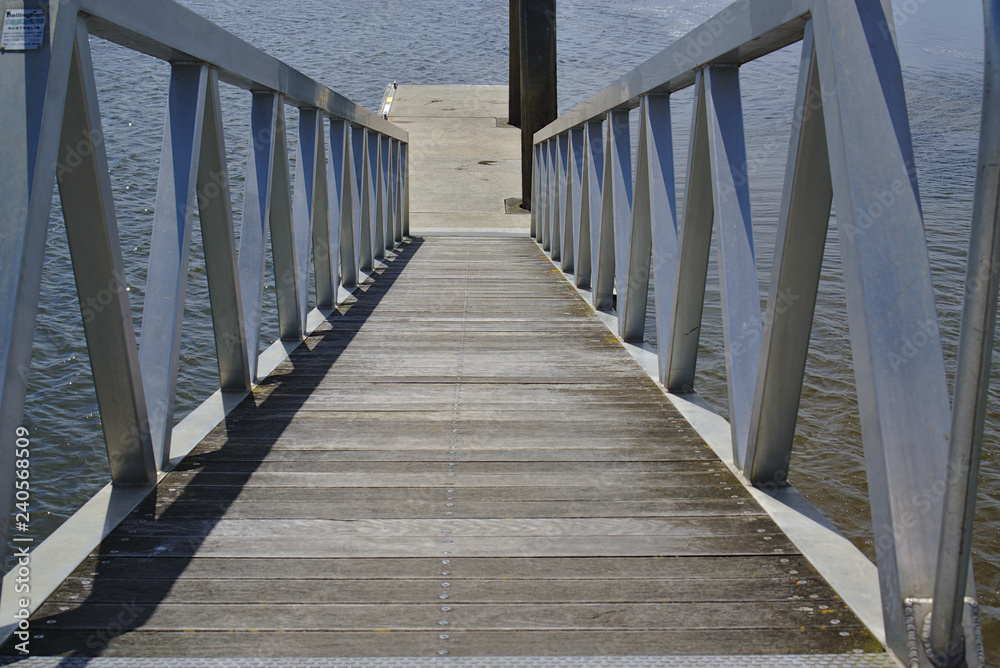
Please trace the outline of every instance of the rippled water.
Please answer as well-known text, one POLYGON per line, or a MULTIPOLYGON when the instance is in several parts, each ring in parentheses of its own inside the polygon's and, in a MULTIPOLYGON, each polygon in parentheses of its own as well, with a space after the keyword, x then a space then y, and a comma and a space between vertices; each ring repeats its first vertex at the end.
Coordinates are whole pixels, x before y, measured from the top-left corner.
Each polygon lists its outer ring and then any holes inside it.
MULTIPOLYGON (((370 109, 377 107, 386 83, 506 84, 507 74, 507 3, 494 0, 294 0, 280 4, 265 0, 184 0, 183 4, 370 109)), ((954 371, 975 164, 982 74, 981 9, 976 1, 920 0, 897 5, 897 29, 949 376, 954 371)), ((25 422, 30 429, 34 452, 36 538, 46 535, 107 481, 106 460, 64 231, 56 197, 48 243, 25 422)), ((790 477, 792 481, 870 557, 874 555, 835 224, 828 239, 790 477)), ((163 63, 97 40, 92 43, 112 180, 136 328, 139 333, 168 69, 163 63)), ((678 3, 661 0, 558 0, 559 106, 565 111, 701 23, 727 3, 712 0, 678 3)), ((741 76, 757 254, 762 294, 766 294, 800 47, 796 45, 743 67, 741 76)), ((990 661, 1000 663, 1000 354, 995 353, 974 546, 976 575, 990 661)), ((217 386, 206 282, 195 226, 179 382, 178 418, 193 408, 217 386)), ((717 272, 711 270, 697 389, 725 413, 726 399, 717 272)), ((241 211, 242 176, 249 130, 249 95, 224 85, 223 102, 235 211, 241 211)), ((683 179, 691 96, 686 90, 673 96, 677 173, 683 179)), ((276 339, 273 283, 267 293, 264 341, 276 339)), ((294 156, 294 134, 288 136, 294 156)))

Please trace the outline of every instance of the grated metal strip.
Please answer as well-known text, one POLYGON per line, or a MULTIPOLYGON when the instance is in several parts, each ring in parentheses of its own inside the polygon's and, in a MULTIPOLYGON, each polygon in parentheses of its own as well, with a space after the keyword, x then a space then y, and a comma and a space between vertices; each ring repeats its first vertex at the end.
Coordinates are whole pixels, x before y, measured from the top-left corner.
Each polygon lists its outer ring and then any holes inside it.
POLYGON ((899 668, 889 654, 816 654, 806 655, 655 656, 617 657, 443 657, 438 658, 412 657, 268 658, 120 658, 0 657, 0 665, 11 665, 20 668, 298 668, 672 668, 773 668, 780 667, 837 668, 899 668))

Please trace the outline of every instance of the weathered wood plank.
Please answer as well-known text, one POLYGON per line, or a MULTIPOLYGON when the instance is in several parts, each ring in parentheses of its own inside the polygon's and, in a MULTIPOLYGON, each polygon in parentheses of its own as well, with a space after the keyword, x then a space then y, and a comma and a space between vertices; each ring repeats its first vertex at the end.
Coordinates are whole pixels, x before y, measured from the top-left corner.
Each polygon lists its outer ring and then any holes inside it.
POLYGON ((357 537, 447 537, 459 541, 496 537, 522 538, 543 537, 595 537, 603 539, 642 537, 697 538, 715 538, 729 536, 751 537, 755 533, 759 540, 772 540, 782 534, 768 516, 716 514, 691 517, 606 518, 597 517, 569 518, 454 519, 446 525, 439 519, 286 520, 188 519, 163 518, 153 521, 132 517, 121 525, 122 533, 138 535, 144 538, 173 537, 261 540, 287 539, 297 541, 322 539, 342 542, 357 537))
MULTIPOLYGON (((448 629, 489 631, 502 630, 707 630, 755 628, 799 630, 804 628, 819 629, 830 627, 858 629, 857 622, 844 624, 849 612, 843 604, 833 601, 823 604, 825 609, 799 601, 785 602, 768 601, 689 603, 568 603, 564 604, 530 603, 507 604, 463 603, 449 604, 449 614, 443 615, 432 588, 428 587, 428 602, 419 604, 323 604, 305 603, 233 604, 161 603, 154 605, 139 603, 129 605, 136 619, 128 628, 152 631, 182 631, 186 629, 260 631, 298 631, 323 629, 331 631, 363 631, 386 628, 404 631, 441 629, 441 619, 448 618, 448 629)), ((122 604, 89 603, 76 609, 60 610, 67 605, 47 602, 40 612, 53 622, 49 627, 60 630, 99 630, 114 624, 122 612, 122 604)))
POLYGON ((423 558, 321 558, 309 559, 248 557, 233 559, 198 557, 191 559, 168 557, 130 558, 104 554, 91 556, 74 571, 73 578, 83 578, 156 580, 269 578, 275 581, 290 579, 354 579, 376 577, 382 579, 427 579, 439 581, 445 570, 454 578, 507 578, 513 580, 596 580, 615 586, 618 580, 656 578, 662 580, 701 578, 706 574, 723 579, 772 579, 798 577, 811 569, 808 562, 802 555, 721 557, 643 557, 611 558, 595 556, 584 558, 454 558, 444 565, 439 557, 423 558))
POLYGON ((32 647, 45 654, 94 656, 215 657, 249 656, 254 657, 376 656, 436 656, 443 650, 454 656, 584 656, 703 655, 731 647, 742 648, 741 654, 813 653, 880 652, 882 648, 869 635, 851 628, 835 633, 818 629, 715 629, 708 631, 648 631, 642 630, 608 631, 598 629, 547 631, 456 631, 445 628, 413 632, 390 629, 362 632, 241 632, 228 630, 220 632, 122 632, 114 625, 109 629, 80 632, 62 632, 46 629, 43 638, 32 639, 32 647))
MULTIPOLYGON (((279 583, 269 577, 254 579, 190 579, 149 581, 142 579, 101 580, 95 588, 93 579, 72 577, 48 603, 64 603, 72 610, 93 603, 208 604, 245 603, 281 604, 338 602, 343 604, 386 603, 392 604, 425 603, 436 598, 441 590, 441 575, 436 579, 408 580, 389 579, 282 579, 279 583)), ((604 580, 539 580, 526 587, 523 581, 504 578, 486 580, 449 578, 450 605, 469 603, 485 604, 530 603, 555 604, 570 600, 578 604, 597 603, 696 603, 725 602, 733 600, 770 602, 805 601, 816 610, 831 609, 835 599, 829 598, 829 589, 815 579, 800 579, 792 577, 748 580, 744 578, 664 579, 635 578, 622 579, 611 586, 604 580)))
POLYGON ((143 516, 156 520, 187 518, 260 520, 322 519, 341 520, 369 519, 440 518, 443 511, 459 508, 459 516, 465 518, 530 517, 606 517, 621 518, 644 517, 709 517, 724 514, 759 516, 760 511, 749 505, 737 506, 727 499, 679 499, 651 502, 604 502, 599 513, 593 510, 594 501, 526 502, 517 501, 499 502, 477 502, 463 501, 460 506, 447 506, 442 501, 414 501, 402 497, 392 504, 383 498, 385 489, 378 489, 368 501, 343 500, 338 502, 324 501, 268 501, 226 500, 222 501, 182 499, 171 502, 159 502, 154 512, 143 516))
POLYGON ((457 557, 662 556, 677 556, 797 554, 796 548, 781 535, 772 535, 771 542, 756 537, 751 541, 742 536, 636 536, 613 538, 584 536, 554 537, 489 537, 471 541, 457 541, 448 545, 443 539, 427 537, 372 537, 368 536, 331 539, 323 538, 276 538, 274 542, 235 537, 214 537, 200 538, 177 536, 150 538, 131 538, 117 536, 106 539, 103 550, 109 555, 145 557, 149 556, 266 557, 427 557, 441 555, 457 557))

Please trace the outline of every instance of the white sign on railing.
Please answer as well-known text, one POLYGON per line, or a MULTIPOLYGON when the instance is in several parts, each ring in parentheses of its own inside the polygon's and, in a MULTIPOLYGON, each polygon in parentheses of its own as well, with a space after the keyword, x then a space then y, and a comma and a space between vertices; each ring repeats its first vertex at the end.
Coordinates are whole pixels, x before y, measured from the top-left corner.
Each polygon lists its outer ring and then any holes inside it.
POLYGON ((5 12, 2 33, 0 37, 0 51, 20 51, 37 49, 42 45, 44 36, 46 20, 46 11, 41 9, 7 9, 5 12))

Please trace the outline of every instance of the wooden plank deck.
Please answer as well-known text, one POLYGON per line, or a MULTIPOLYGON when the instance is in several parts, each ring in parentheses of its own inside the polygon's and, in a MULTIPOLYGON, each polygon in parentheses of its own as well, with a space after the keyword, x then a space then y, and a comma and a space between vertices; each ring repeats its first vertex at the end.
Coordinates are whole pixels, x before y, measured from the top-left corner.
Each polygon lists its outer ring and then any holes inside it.
POLYGON ((90 655, 146 657, 575 656, 880 653, 882 648, 680 415, 529 238, 457 237, 410 239, 353 303, 344 306, 214 431, 45 603, 33 617, 32 655, 90 655))

